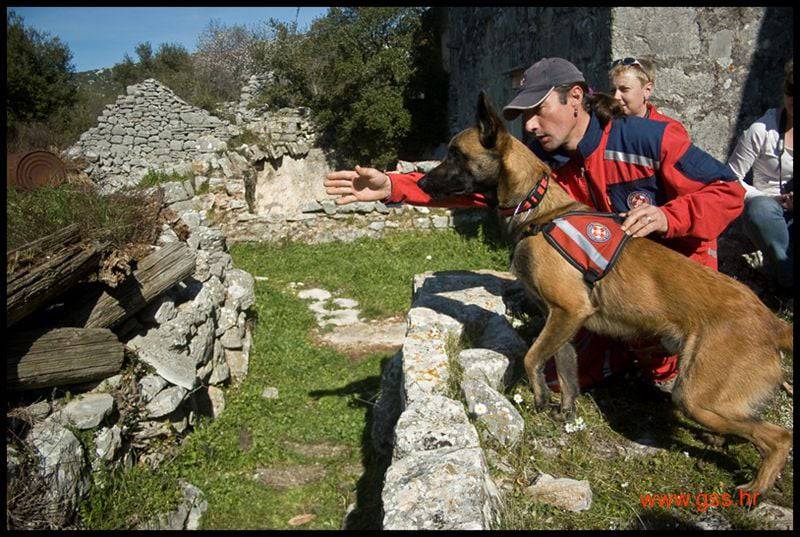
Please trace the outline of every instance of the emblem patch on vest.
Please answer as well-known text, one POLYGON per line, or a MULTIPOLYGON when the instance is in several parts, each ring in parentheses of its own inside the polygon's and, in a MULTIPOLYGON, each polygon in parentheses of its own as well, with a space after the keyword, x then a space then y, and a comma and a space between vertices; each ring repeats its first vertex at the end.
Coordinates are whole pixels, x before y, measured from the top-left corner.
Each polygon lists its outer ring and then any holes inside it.
POLYGON ((609 228, 603 224, 598 222, 593 222, 587 225, 586 232, 587 236, 594 242, 603 243, 608 241, 611 237, 611 232, 609 228))
POLYGON ((644 191, 635 191, 630 193, 627 197, 627 204, 630 209, 634 209, 639 206, 643 204, 653 204, 648 193, 644 191))

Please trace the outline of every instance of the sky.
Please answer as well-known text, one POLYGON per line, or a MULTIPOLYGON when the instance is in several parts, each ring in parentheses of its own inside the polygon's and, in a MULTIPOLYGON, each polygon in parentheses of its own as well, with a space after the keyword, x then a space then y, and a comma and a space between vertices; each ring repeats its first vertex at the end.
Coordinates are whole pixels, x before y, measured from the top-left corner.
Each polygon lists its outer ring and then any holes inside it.
POLYGON ((21 16, 26 27, 31 27, 55 37, 68 45, 73 55, 73 63, 77 72, 110 67, 122 60, 125 53, 136 59, 134 48, 138 43, 149 41, 155 51, 160 43, 166 42, 182 44, 189 52, 194 52, 197 38, 206 27, 211 19, 217 19, 228 27, 237 24, 253 28, 272 17, 290 23, 297 15, 298 29, 305 30, 313 20, 325 14, 328 7, 299 7, 293 7, 13 7, 9 8, 21 16))

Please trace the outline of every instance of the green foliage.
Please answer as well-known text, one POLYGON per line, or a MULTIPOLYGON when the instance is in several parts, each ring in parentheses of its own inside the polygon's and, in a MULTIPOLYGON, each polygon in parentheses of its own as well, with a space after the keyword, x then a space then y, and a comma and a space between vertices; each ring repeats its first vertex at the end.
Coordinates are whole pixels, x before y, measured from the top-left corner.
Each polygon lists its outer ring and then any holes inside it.
POLYGON ((323 135, 323 142, 337 152, 342 166, 350 166, 356 163, 387 167, 401 155, 417 152, 443 141, 446 135, 446 75, 441 66, 438 41, 436 11, 418 7, 368 7, 340 8, 330 8, 326 16, 315 21, 307 33, 298 33, 296 25, 270 20, 271 38, 258 44, 254 52, 255 63, 264 71, 271 71, 277 80, 259 96, 259 103, 274 108, 303 105, 310 107, 323 135))
POLYGON ((47 34, 25 26, 22 17, 10 10, 7 15, 7 56, 6 115, 9 138, 14 138, 19 122, 43 122, 60 111, 67 109, 76 102, 76 88, 72 76, 74 68, 71 63, 72 56, 68 46, 64 44, 56 37, 50 38, 47 34))
POLYGON ((190 173, 184 174, 180 174, 174 171, 168 174, 162 171, 149 169, 141 178, 137 186, 144 188, 150 187, 169 182, 190 180, 194 178, 194 174, 190 173))

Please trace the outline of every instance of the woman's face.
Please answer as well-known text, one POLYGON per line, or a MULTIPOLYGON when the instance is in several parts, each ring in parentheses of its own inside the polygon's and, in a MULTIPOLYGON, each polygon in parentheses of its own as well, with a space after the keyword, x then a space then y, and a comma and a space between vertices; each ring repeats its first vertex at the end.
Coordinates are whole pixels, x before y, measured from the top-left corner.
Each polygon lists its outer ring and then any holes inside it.
POLYGON ((625 114, 629 116, 637 116, 644 117, 646 112, 645 100, 649 99, 653 89, 653 82, 648 82, 643 85, 635 75, 628 71, 624 71, 614 76, 612 83, 614 91, 614 96, 622 105, 625 114))

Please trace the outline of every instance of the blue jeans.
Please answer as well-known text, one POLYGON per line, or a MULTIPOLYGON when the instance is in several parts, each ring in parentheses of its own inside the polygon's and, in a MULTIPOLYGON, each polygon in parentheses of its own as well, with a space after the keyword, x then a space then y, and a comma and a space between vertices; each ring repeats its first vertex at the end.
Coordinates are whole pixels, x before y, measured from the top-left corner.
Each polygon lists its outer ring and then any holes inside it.
POLYGON ((759 196, 746 201, 743 217, 743 224, 744 232, 752 242, 763 253, 765 269, 769 277, 773 278, 781 286, 787 288, 793 287, 793 243, 792 238, 793 212, 785 211, 777 201, 768 196, 759 196))

